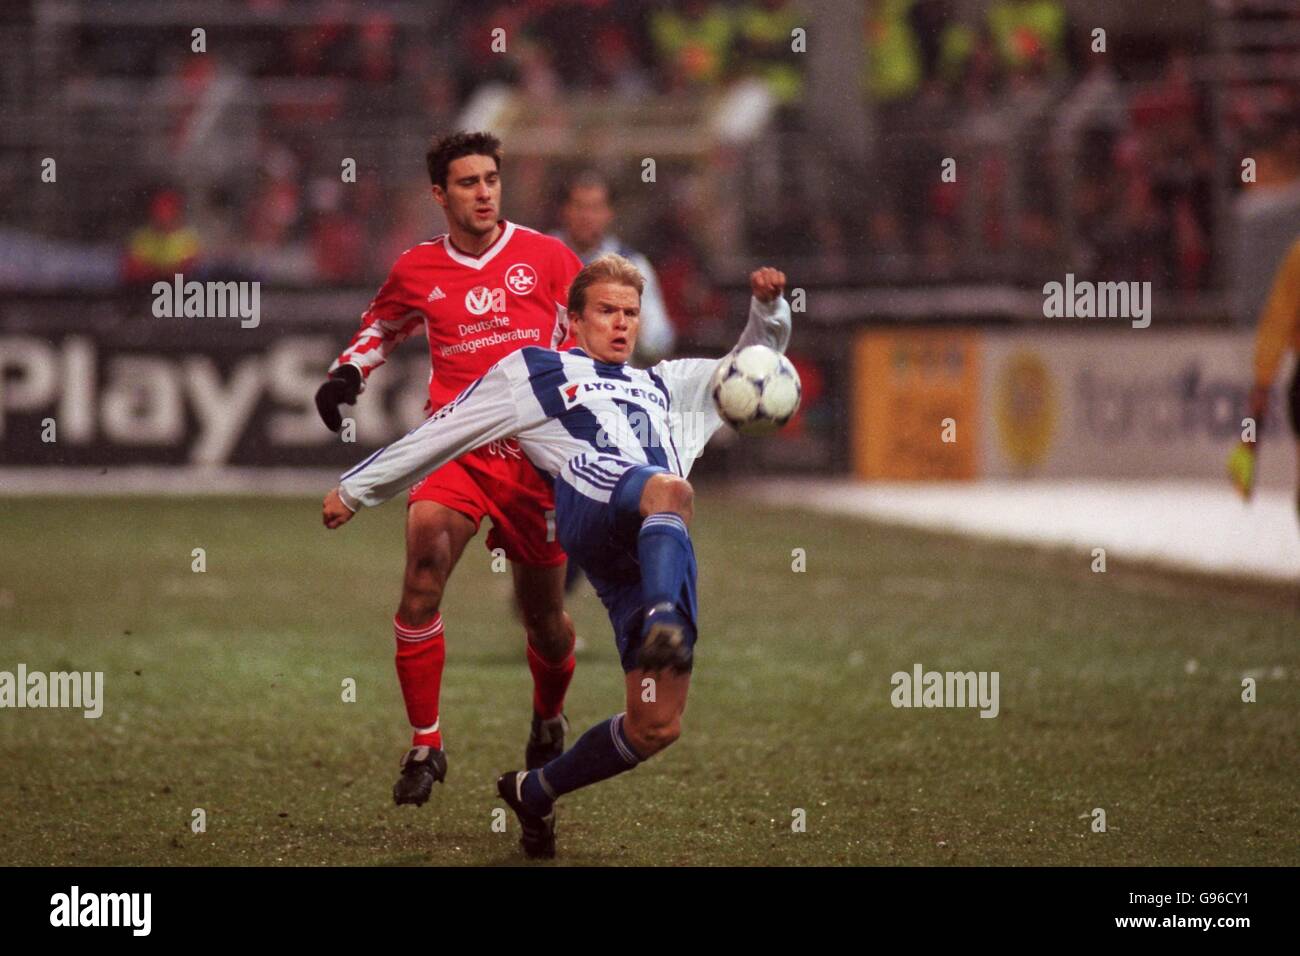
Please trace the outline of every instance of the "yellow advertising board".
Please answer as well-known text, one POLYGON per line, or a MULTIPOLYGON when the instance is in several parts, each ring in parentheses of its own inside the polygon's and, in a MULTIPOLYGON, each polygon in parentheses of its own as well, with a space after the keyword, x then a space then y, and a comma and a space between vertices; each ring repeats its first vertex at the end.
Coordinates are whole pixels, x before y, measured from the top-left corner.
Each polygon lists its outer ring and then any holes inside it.
POLYGON ((971 480, 978 475, 979 424, 980 334, 974 330, 873 330, 860 333, 854 342, 852 451, 855 473, 859 478, 883 480, 971 480))

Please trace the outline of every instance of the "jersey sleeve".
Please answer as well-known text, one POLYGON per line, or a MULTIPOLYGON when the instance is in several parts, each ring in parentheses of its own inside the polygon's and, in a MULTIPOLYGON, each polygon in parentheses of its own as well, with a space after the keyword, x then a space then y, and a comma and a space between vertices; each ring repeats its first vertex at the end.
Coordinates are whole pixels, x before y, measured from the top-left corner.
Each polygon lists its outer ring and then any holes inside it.
POLYGON ((400 258, 363 315, 360 327, 346 347, 327 370, 331 373, 344 364, 353 365, 361 372, 363 387, 370 374, 385 362, 389 354, 401 343, 422 327, 425 318, 423 312, 413 308, 406 292, 406 283, 400 258))
POLYGON ((790 339, 792 327, 790 306, 782 295, 767 303, 763 303, 752 297, 748 320, 732 353, 757 344, 765 345, 781 353, 785 352, 790 339))
POLYGON ((550 277, 552 296, 556 304, 567 308, 568 300, 568 292, 573 280, 584 266, 574 251, 557 238, 554 242, 556 251, 550 277))
POLYGON ((582 262, 569 247, 557 239, 554 243, 555 252, 548 278, 550 293, 556 308, 556 325, 550 348, 557 349, 569 347, 574 343, 567 310, 568 300, 568 292, 573 280, 583 267, 582 262))
POLYGON ((1277 274, 1259 320, 1255 338, 1254 370, 1256 386, 1267 388, 1271 386, 1286 350, 1296 345, 1300 332, 1300 240, 1291 246, 1277 274))
MULTIPOLYGON (((710 395, 713 374, 721 360, 693 358, 664 361, 654 366, 651 371, 661 377, 670 396, 670 424, 675 442, 685 457, 684 468, 701 455, 710 437, 723 424, 710 395)), ((784 353, 791 335, 791 311, 784 297, 779 297, 766 304, 752 298, 747 324, 731 354, 751 345, 760 344, 784 353)))
POLYGON ((342 476, 339 486, 341 498, 349 508, 378 505, 406 489, 437 468, 467 452, 495 440, 513 435, 534 423, 527 419, 527 404, 515 402, 515 383, 522 360, 518 351, 500 361, 424 422, 397 441, 381 449, 342 476))

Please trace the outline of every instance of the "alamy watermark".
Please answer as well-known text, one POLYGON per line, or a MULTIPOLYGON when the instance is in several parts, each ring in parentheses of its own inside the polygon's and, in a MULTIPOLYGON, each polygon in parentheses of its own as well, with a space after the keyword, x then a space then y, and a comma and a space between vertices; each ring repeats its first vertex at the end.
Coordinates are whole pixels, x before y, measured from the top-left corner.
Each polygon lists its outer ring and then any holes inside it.
POLYGON ((658 428, 656 419, 644 410, 632 408, 625 412, 604 409, 594 412, 599 429, 595 437, 596 446, 603 449, 616 449, 635 446, 646 448, 666 447, 680 438, 684 448, 701 448, 719 424, 718 416, 710 411, 671 411, 667 413, 669 427, 665 429, 658 428))
POLYGON ((891 704, 896 708, 980 708, 980 718, 995 718, 999 712, 999 690, 1000 672, 979 671, 953 672, 924 671, 921 663, 915 663, 911 673, 900 671, 891 675, 891 704))
POLYGON ((197 282, 192 280, 185 282, 182 274, 176 273, 172 282, 162 281, 155 282, 152 287, 154 298, 152 313, 158 318, 239 318, 241 328, 256 328, 260 323, 260 281, 197 282))
POLYGON ((97 720, 103 713, 103 672, 28 672, 26 664, 19 663, 16 672, 0 671, 0 708, 61 708, 82 709, 84 718, 97 720))
POLYGON ((1043 286, 1044 299, 1043 314, 1045 318, 1129 318, 1133 328, 1146 329, 1151 323, 1152 294, 1150 281, 1136 282, 1095 282, 1087 280, 1076 281, 1073 273, 1067 273, 1064 283, 1052 281, 1043 286))
POLYGON ((73 885, 68 893, 57 893, 51 896, 50 925, 54 927, 130 927, 134 936, 148 936, 151 931, 151 892, 114 893, 83 893, 77 885, 73 885))

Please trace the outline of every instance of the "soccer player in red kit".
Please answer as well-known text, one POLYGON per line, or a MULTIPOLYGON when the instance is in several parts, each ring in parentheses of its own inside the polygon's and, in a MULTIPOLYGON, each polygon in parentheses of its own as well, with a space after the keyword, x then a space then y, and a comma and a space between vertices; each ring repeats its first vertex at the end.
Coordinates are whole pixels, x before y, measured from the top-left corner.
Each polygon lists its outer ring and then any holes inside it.
MULTIPOLYGON (((449 232, 403 252, 362 318, 361 327, 331 368, 315 399, 324 422, 335 432, 341 425, 340 404, 353 404, 369 376, 401 342, 423 328, 432 360, 428 413, 438 409, 507 354, 527 345, 558 349, 568 339, 567 290, 582 263, 561 241, 498 217, 501 198, 500 141, 489 133, 461 133, 434 142, 426 157, 434 199, 445 213, 449 232)), ((528 767, 540 766, 562 753, 565 727, 561 708, 574 669, 572 622, 563 607, 565 556, 556 539, 551 488, 511 438, 479 448, 428 475, 409 491, 406 526, 406 564, 401 600, 394 619, 397 672, 414 737, 393 790, 395 803, 422 805, 446 770, 438 699, 445 655, 444 626, 439 607, 449 575, 486 515, 493 520, 486 542, 489 551, 500 547, 511 562, 515 595, 525 630, 527 659, 534 681, 533 722, 525 757, 528 767)))

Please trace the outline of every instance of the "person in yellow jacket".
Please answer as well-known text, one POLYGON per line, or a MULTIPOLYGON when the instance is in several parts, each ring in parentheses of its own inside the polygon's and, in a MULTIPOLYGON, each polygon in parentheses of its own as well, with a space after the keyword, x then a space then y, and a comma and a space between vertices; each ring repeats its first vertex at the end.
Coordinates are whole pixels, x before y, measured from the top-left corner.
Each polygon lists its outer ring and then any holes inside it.
POLYGON ((1003 64, 1009 70, 1018 71, 1037 64, 1050 71, 1058 70, 1064 67, 1067 14, 1065 6, 1060 0, 997 0, 988 11, 987 22, 1003 64))
POLYGON ((123 263, 123 277, 128 282, 150 282, 156 279, 171 279, 174 274, 187 272, 196 264, 200 251, 200 242, 197 232, 184 223, 183 199, 179 193, 169 188, 157 192, 151 199, 148 224, 134 231, 128 240, 123 263))
POLYGON ((735 40, 735 27, 728 7, 706 0, 683 0, 679 4, 655 12, 650 19, 650 32, 661 68, 674 89, 717 87, 724 79, 729 66, 735 40))
MULTIPOLYGON (((1262 435, 1269 393, 1285 355, 1290 350, 1300 355, 1300 238, 1289 247, 1278 271, 1258 324, 1255 339, 1254 370, 1254 384, 1249 401, 1249 414, 1255 420, 1256 442, 1242 441, 1234 450, 1229 459, 1229 475, 1243 498, 1250 499, 1254 489, 1258 440, 1262 435)), ((1298 468, 1300 468, 1300 361, 1297 361, 1288 392, 1290 422, 1297 441, 1298 468)), ((1297 491, 1297 508, 1300 509, 1300 487, 1297 491)))
POLYGON ((737 9, 738 57, 741 61, 742 67, 762 78, 780 105, 790 105, 800 100, 803 93, 803 57, 793 52, 793 30, 806 25, 798 7, 786 0, 760 0, 737 9))
POLYGON ((864 85, 867 93, 874 101, 882 103, 902 102, 917 93, 924 79, 921 49, 909 19, 915 0, 874 0, 868 7, 864 25, 868 52, 864 65, 864 85))

